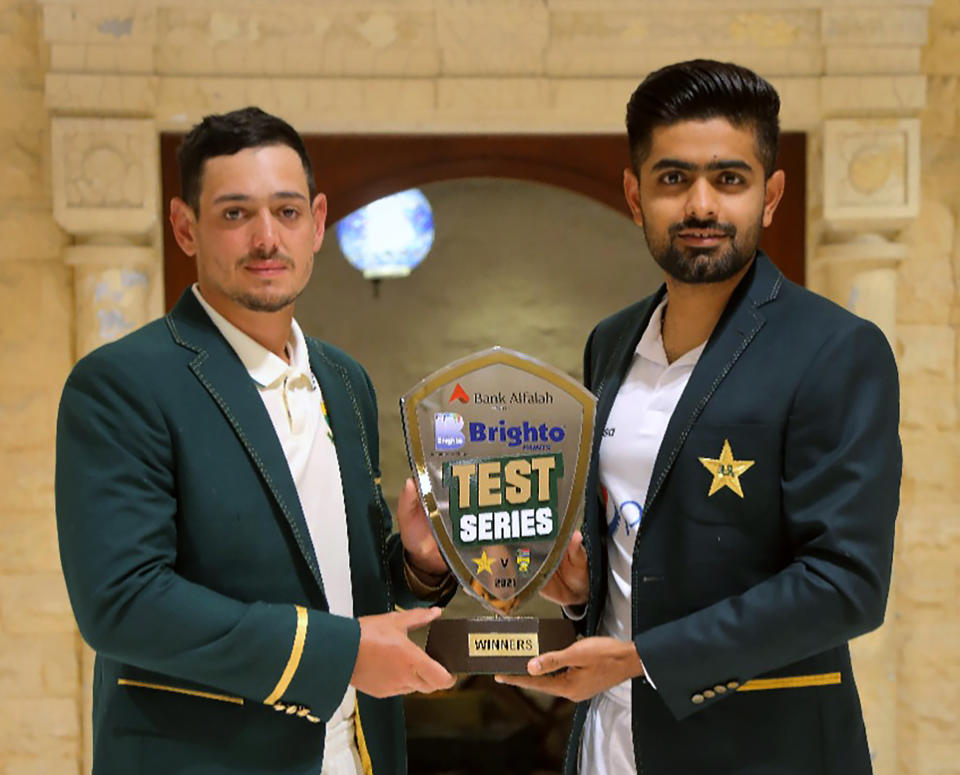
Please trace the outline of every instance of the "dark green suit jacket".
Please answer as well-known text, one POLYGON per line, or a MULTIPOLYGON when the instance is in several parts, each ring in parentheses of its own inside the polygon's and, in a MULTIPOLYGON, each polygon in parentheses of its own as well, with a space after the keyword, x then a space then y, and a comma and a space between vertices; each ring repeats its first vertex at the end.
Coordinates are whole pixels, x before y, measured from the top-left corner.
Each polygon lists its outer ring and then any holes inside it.
MULTIPOLYGON (((258 391, 241 362, 188 289, 168 316, 82 358, 66 381, 57 421, 56 507, 62 564, 72 605, 82 635, 97 652, 93 689, 94 774, 103 775, 194 773, 290 773, 319 775, 323 756, 324 726, 341 700, 351 677, 359 642, 358 621, 329 614, 320 572, 286 459, 258 391)), ((308 338, 311 365, 326 402, 340 466, 347 517, 355 617, 418 604, 403 582, 402 549, 379 485, 377 409, 371 383, 360 365, 332 346, 308 338)), ((377 775, 407 771, 401 701, 358 696, 360 721, 373 770, 377 775)))
MULTIPOLYGON (((661 444, 637 532, 632 567, 632 631, 635 645, 657 689, 641 677, 632 683, 633 736, 638 771, 650 775, 773 775, 861 775, 871 770, 860 706, 846 641, 882 623, 889 584, 901 468, 898 383, 895 361, 885 338, 876 326, 789 282, 761 253, 733 294, 683 392, 661 444), (714 477, 699 458, 718 459, 726 439, 736 459, 754 462, 740 477, 743 498, 727 487, 708 495, 714 477)), ((638 342, 665 289, 601 322, 591 334, 585 353, 585 382, 598 396, 597 428, 603 429, 638 342)), ((606 599, 606 517, 598 499, 598 430, 589 480, 584 530, 590 576, 590 598, 582 629, 595 634, 606 599)), ((578 707, 565 771, 574 773, 586 702, 578 707)))

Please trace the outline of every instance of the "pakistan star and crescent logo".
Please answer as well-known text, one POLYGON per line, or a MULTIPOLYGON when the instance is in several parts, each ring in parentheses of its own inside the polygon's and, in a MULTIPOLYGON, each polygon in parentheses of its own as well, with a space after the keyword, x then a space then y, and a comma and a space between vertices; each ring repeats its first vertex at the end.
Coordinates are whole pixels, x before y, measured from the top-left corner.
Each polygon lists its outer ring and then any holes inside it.
POLYGON ((478 575, 484 572, 492 573, 492 558, 489 558, 484 549, 480 558, 473 558, 473 562, 477 563, 477 575, 478 575))
POLYGON ((704 467, 714 475, 708 494, 709 497, 726 486, 740 497, 744 497, 739 477, 755 464, 754 460, 735 460, 732 451, 729 440, 725 439, 719 458, 715 459, 700 457, 699 460, 704 467))

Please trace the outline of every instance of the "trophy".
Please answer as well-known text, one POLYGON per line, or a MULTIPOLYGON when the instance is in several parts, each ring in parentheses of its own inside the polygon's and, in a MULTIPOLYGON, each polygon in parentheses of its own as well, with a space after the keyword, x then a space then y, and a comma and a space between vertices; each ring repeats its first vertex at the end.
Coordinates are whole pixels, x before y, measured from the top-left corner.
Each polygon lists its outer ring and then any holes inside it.
POLYGON ((544 652, 565 648, 576 638, 570 621, 516 616, 515 611, 538 592, 558 566, 581 515, 593 435, 596 398, 567 374, 519 352, 495 347, 455 361, 421 381, 401 399, 401 414, 409 458, 421 499, 440 549, 454 575, 464 590, 497 616, 471 619, 439 619, 431 625, 426 646, 427 653, 454 673, 525 673, 527 660, 544 652))

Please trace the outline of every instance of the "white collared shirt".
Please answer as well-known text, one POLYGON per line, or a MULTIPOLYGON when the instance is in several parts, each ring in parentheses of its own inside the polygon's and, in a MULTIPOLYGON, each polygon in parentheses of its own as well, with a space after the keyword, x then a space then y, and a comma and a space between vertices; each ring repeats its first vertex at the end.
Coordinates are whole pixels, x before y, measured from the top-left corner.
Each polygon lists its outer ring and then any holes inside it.
MULTIPOLYGON (((608 534, 607 548, 608 562, 607 597, 598 634, 631 642, 632 563, 635 540, 656 459, 669 422, 706 343, 686 353, 672 363, 668 362, 662 339, 662 319, 668 301, 665 297, 654 311, 636 348, 633 361, 619 389, 605 426, 599 452, 599 478, 608 534)), ((581 771, 603 775, 614 772, 604 764, 611 761, 634 761, 630 719, 631 705, 630 680, 603 692, 606 703, 592 702, 588 720, 594 730, 591 740, 602 741, 602 750, 582 750, 581 771), (626 724, 610 724, 609 717, 618 707, 623 711, 626 724), (606 726, 602 734, 596 734, 597 725, 606 726)), ((646 675, 652 685, 656 676, 646 675)))
MULTIPOLYGON (((209 305, 194 283, 192 292, 237 355, 255 383, 279 440, 292 475, 320 570, 330 613, 347 617, 353 617, 352 585, 349 562, 349 548, 345 507, 337 453, 326 417, 321 389, 311 369, 306 341, 297 321, 291 320, 291 336, 285 347, 289 364, 236 327, 209 305)), ((349 686, 336 712, 327 724, 323 773, 351 773, 350 765, 357 759, 353 733, 355 690, 349 686), (346 761, 346 767, 336 765, 339 760, 346 761)))

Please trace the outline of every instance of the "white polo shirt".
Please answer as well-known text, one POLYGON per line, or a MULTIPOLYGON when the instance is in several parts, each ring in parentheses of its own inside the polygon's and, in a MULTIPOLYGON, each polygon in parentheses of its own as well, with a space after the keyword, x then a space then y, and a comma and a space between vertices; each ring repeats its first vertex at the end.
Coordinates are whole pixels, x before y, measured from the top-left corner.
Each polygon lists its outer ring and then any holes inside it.
MULTIPOLYGON (((347 525, 340 470, 319 384, 312 372, 305 338, 297 322, 292 320, 290 338, 286 345, 289 364, 244 333, 210 306, 193 284, 193 293, 218 329, 236 353, 256 385, 281 445, 292 475, 320 570, 330 613, 347 617, 353 616, 347 525)), ((326 726, 326 742, 322 775, 360 775, 361 769, 354 731, 355 690, 349 685, 340 705, 326 726)))
MULTIPOLYGON (((598 634, 627 642, 631 641, 632 563, 635 540, 656 459, 668 424, 706 343, 688 352, 672 363, 668 363, 662 340, 662 321, 667 302, 666 297, 654 311, 636 348, 633 361, 619 389, 602 434, 599 456, 600 495, 605 508, 608 564, 607 595, 598 634)), ((621 775, 635 772, 631 719, 631 693, 629 680, 595 697, 591 703, 584 730, 579 771, 593 775, 621 775)), ((653 685, 656 677, 648 673, 647 677, 653 685)))

